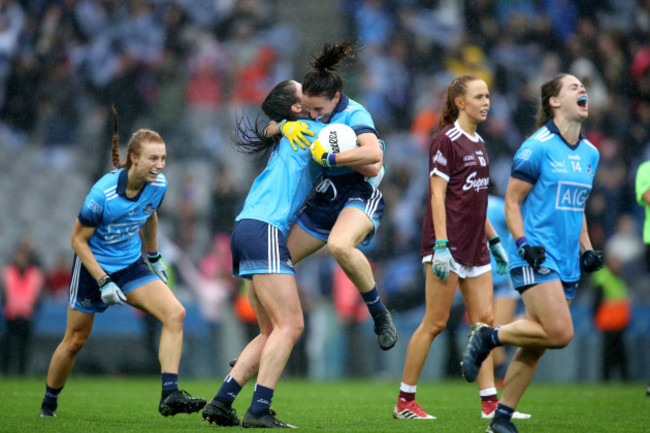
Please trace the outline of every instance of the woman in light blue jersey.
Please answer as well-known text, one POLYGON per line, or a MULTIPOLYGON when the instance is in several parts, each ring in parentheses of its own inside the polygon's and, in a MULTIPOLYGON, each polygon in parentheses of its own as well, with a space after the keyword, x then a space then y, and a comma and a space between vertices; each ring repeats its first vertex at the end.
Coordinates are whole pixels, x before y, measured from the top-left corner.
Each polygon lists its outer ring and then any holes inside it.
POLYGON ((473 380, 482 362, 494 347, 501 345, 519 346, 506 374, 503 394, 488 432, 518 432, 511 420, 512 414, 533 377, 540 359, 547 348, 562 348, 569 344, 573 336, 573 327, 569 304, 575 296, 581 270, 592 273, 603 266, 602 254, 592 249, 584 213, 585 203, 591 190, 599 159, 599 152, 581 133, 582 122, 588 117, 588 101, 586 89, 574 75, 561 74, 543 84, 541 90, 541 105, 537 118, 537 131, 525 141, 515 155, 505 201, 506 217, 509 229, 516 244, 509 252, 511 277, 515 288, 521 293, 526 309, 525 318, 496 329, 482 324, 472 327, 467 348, 463 358, 463 369, 466 379, 473 380))
MULTIPOLYGON (((322 248, 326 244, 331 254, 360 292, 374 321, 374 328, 381 350, 390 350, 396 343, 398 334, 388 310, 381 300, 369 261, 357 245, 369 242, 379 227, 384 211, 384 198, 378 187, 385 171, 383 164, 383 152, 384 144, 380 141, 371 116, 363 106, 349 98, 343 91, 343 82, 335 69, 356 54, 356 45, 352 40, 337 44, 326 43, 312 64, 312 69, 304 76, 302 101, 311 118, 323 123, 341 123, 350 126, 357 133, 358 148, 338 153, 326 153, 322 147, 317 145, 312 146, 312 157, 325 168, 323 179, 296 218, 296 224, 289 234, 288 245, 296 262, 322 248)), ((282 133, 288 132, 286 124, 282 133)))
MULTIPOLYGON (((237 217, 231 240, 233 259, 233 275, 250 280, 254 283, 248 285, 248 294, 260 327, 260 334, 246 346, 216 395, 203 409, 203 418, 213 424, 225 426, 242 425, 246 427, 284 428, 294 427, 277 419, 271 407, 273 394, 293 347, 305 327, 290 253, 286 244, 286 237, 295 214, 306 198, 322 168, 313 162, 308 147, 294 151, 288 138, 266 137, 257 124, 249 125, 239 121, 239 135, 234 142, 242 151, 251 155, 271 153, 266 167, 253 183, 241 212, 237 217), (241 422, 231 405, 242 387, 257 372, 257 379, 252 402, 241 422)), ((280 83, 273 88, 262 105, 264 113, 272 120, 293 119, 304 115, 301 99, 301 84, 288 80, 280 83)), ((306 121, 316 135, 322 127, 315 122, 306 121)))
POLYGON ((73 229, 71 242, 75 255, 70 286, 66 331, 62 341, 53 354, 48 371, 45 396, 42 403, 40 417, 56 416, 58 396, 71 372, 77 355, 84 345, 91 331, 95 314, 105 311, 110 305, 127 303, 156 317, 162 324, 159 348, 159 359, 161 367, 162 394, 158 411, 165 416, 199 411, 206 403, 203 398, 193 398, 186 392, 178 389, 178 372, 182 349, 185 309, 167 286, 167 271, 158 251, 157 231, 158 223, 157 210, 161 204, 167 188, 167 182, 162 172, 166 163, 166 149, 162 138, 154 130, 142 129, 134 133, 129 143, 126 162, 120 162, 117 126, 117 115, 114 110, 114 132, 112 148, 112 160, 117 169, 103 176, 92 188, 86 198, 73 229), (142 242, 148 254, 147 263, 142 256, 142 242))

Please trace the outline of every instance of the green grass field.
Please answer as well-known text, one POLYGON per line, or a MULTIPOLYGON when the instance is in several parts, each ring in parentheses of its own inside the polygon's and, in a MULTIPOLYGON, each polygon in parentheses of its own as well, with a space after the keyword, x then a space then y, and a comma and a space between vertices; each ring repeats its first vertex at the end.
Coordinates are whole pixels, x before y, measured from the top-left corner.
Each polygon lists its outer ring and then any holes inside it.
MULTIPOLYGON (((439 419, 430 421, 392 420, 392 409, 397 395, 398 383, 379 381, 346 381, 318 383, 284 379, 277 388, 273 406, 281 420, 299 426, 301 431, 336 432, 484 432, 488 423, 480 417, 480 406, 476 386, 460 381, 418 384, 418 402, 439 419)), ((38 413, 44 390, 44 379, 0 378, 0 432, 86 432, 95 433, 132 432, 235 431, 240 429, 212 426, 202 420, 200 413, 165 418, 159 415, 157 409, 161 384, 157 377, 77 377, 73 375, 60 396, 58 418, 39 418, 38 413)), ((650 432, 650 397, 645 396, 646 384, 576 385, 542 384, 533 383, 518 408, 533 415, 532 419, 516 421, 520 432, 650 432)), ((219 384, 216 380, 182 380, 181 386, 195 396, 201 396, 209 400, 217 391, 219 384)), ((234 406, 241 417, 250 403, 252 386, 246 386, 234 406)))

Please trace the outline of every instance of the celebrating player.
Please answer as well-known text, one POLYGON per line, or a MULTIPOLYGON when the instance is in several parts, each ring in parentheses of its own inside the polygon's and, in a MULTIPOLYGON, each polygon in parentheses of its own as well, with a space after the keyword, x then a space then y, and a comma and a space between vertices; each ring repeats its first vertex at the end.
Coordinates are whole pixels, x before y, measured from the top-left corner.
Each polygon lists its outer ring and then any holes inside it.
MULTIPOLYGON (((293 151, 288 139, 279 140, 266 137, 255 129, 247 132, 244 124, 239 123, 240 137, 235 143, 249 154, 272 151, 266 167, 253 183, 232 234, 233 275, 253 280, 249 293, 250 300, 259 322, 260 334, 246 346, 239 356, 238 361, 224 381, 218 393, 203 410, 203 418, 212 423, 225 426, 239 425, 240 421, 231 405, 244 384, 256 373, 258 374, 252 402, 241 423, 244 427, 281 428, 294 427, 277 419, 274 411, 270 409, 275 388, 294 345, 302 332, 304 325, 291 257, 286 245, 286 236, 295 214, 306 198, 322 168, 312 162, 309 147, 293 151)), ((301 102, 301 84, 294 81, 283 81, 273 88, 262 105, 263 111, 273 120, 294 119, 304 114, 301 102)), ((317 134, 323 126, 307 120, 312 131, 317 134)))
POLYGON ((506 220, 517 247, 509 250, 513 285, 521 293, 526 309, 526 318, 495 329, 479 322, 472 327, 462 363, 463 374, 468 381, 475 380, 483 361, 494 347, 501 345, 519 346, 506 373, 503 394, 488 432, 508 433, 517 432, 516 426, 511 422, 512 414, 533 377, 540 359, 547 348, 562 348, 569 344, 574 333, 569 304, 576 294, 581 268, 589 273, 602 268, 603 262, 602 255, 592 249, 584 213, 585 203, 591 190, 599 159, 599 152, 581 133, 582 122, 588 117, 588 102, 586 89, 574 75, 560 74, 541 86, 541 105, 537 118, 537 131, 525 141, 515 155, 505 201, 506 220))
POLYGON ((323 178, 296 217, 296 224, 289 233, 288 245, 296 262, 318 250, 326 244, 331 254, 360 292, 374 321, 374 330, 378 337, 378 344, 382 350, 388 350, 396 344, 398 335, 389 312, 381 300, 369 261, 357 246, 363 242, 369 242, 379 226, 384 213, 384 198, 377 187, 383 176, 383 145, 380 141, 371 116, 363 106, 349 98, 343 91, 343 81, 334 69, 345 60, 354 57, 357 47, 351 40, 338 44, 326 44, 304 77, 302 101, 312 118, 322 123, 333 124, 339 123, 349 125, 357 133, 358 148, 339 153, 327 153, 319 145, 313 146, 312 157, 326 168, 323 178))
POLYGON ((112 147, 113 163, 117 169, 103 176, 91 189, 85 200, 74 227, 71 242, 75 255, 70 287, 65 336, 53 354, 48 371, 45 394, 40 411, 40 417, 56 417, 57 399, 71 372, 77 355, 84 345, 91 331, 95 313, 104 312, 110 305, 127 303, 151 314, 162 323, 159 348, 159 359, 161 367, 162 393, 158 411, 165 416, 199 411, 205 404, 205 399, 191 397, 187 392, 178 389, 178 369, 182 351, 185 310, 167 286, 167 271, 158 251, 157 231, 158 225, 157 210, 161 204, 168 186, 162 171, 166 163, 165 144, 159 134, 152 130, 141 129, 134 133, 129 142, 126 163, 119 162, 119 135, 117 131, 117 115, 114 110, 114 133, 112 147), (141 254, 143 241, 148 254, 149 269, 141 254))
MULTIPOLYGON (((486 215, 489 179, 489 166, 485 144, 476 131, 478 124, 486 120, 490 105, 489 92, 486 83, 476 76, 466 75, 454 79, 449 85, 440 119, 440 130, 431 141, 429 154, 430 182, 427 212, 424 220, 421 252, 422 260, 426 267, 426 310, 423 320, 412 336, 408 346, 399 395, 393 413, 395 419, 435 419, 415 402, 417 382, 434 339, 445 329, 456 288, 460 287, 471 323, 492 321, 492 280, 488 246, 496 260, 498 273, 507 273, 508 260, 499 238, 486 215)), ((479 373, 479 392, 482 402, 482 416, 491 417, 498 401, 491 361, 479 373)))

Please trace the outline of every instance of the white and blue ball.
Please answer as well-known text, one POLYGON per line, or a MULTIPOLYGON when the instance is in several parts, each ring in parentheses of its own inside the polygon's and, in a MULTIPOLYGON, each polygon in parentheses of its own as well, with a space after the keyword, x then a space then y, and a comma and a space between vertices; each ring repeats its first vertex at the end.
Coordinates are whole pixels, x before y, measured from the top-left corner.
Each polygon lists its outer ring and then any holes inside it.
POLYGON ((318 140, 327 153, 338 153, 353 149, 358 146, 357 137, 355 132, 349 125, 334 123, 325 126, 318 134, 318 140))

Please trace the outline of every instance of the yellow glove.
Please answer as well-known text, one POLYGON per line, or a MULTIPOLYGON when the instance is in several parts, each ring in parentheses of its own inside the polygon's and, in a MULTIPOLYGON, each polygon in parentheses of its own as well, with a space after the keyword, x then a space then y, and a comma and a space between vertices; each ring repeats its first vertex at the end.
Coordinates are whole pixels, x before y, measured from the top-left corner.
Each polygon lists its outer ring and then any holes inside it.
POLYGON ((312 143, 310 147, 312 158, 319 164, 325 167, 330 167, 336 165, 335 158, 336 153, 327 153, 316 137, 312 143))
POLYGON ((298 151, 296 144, 302 149, 307 149, 310 145, 309 141, 305 137, 304 135, 315 136, 314 132, 310 131, 309 127, 306 123, 299 121, 291 121, 283 120, 279 125, 282 135, 287 138, 295 151, 298 151))

